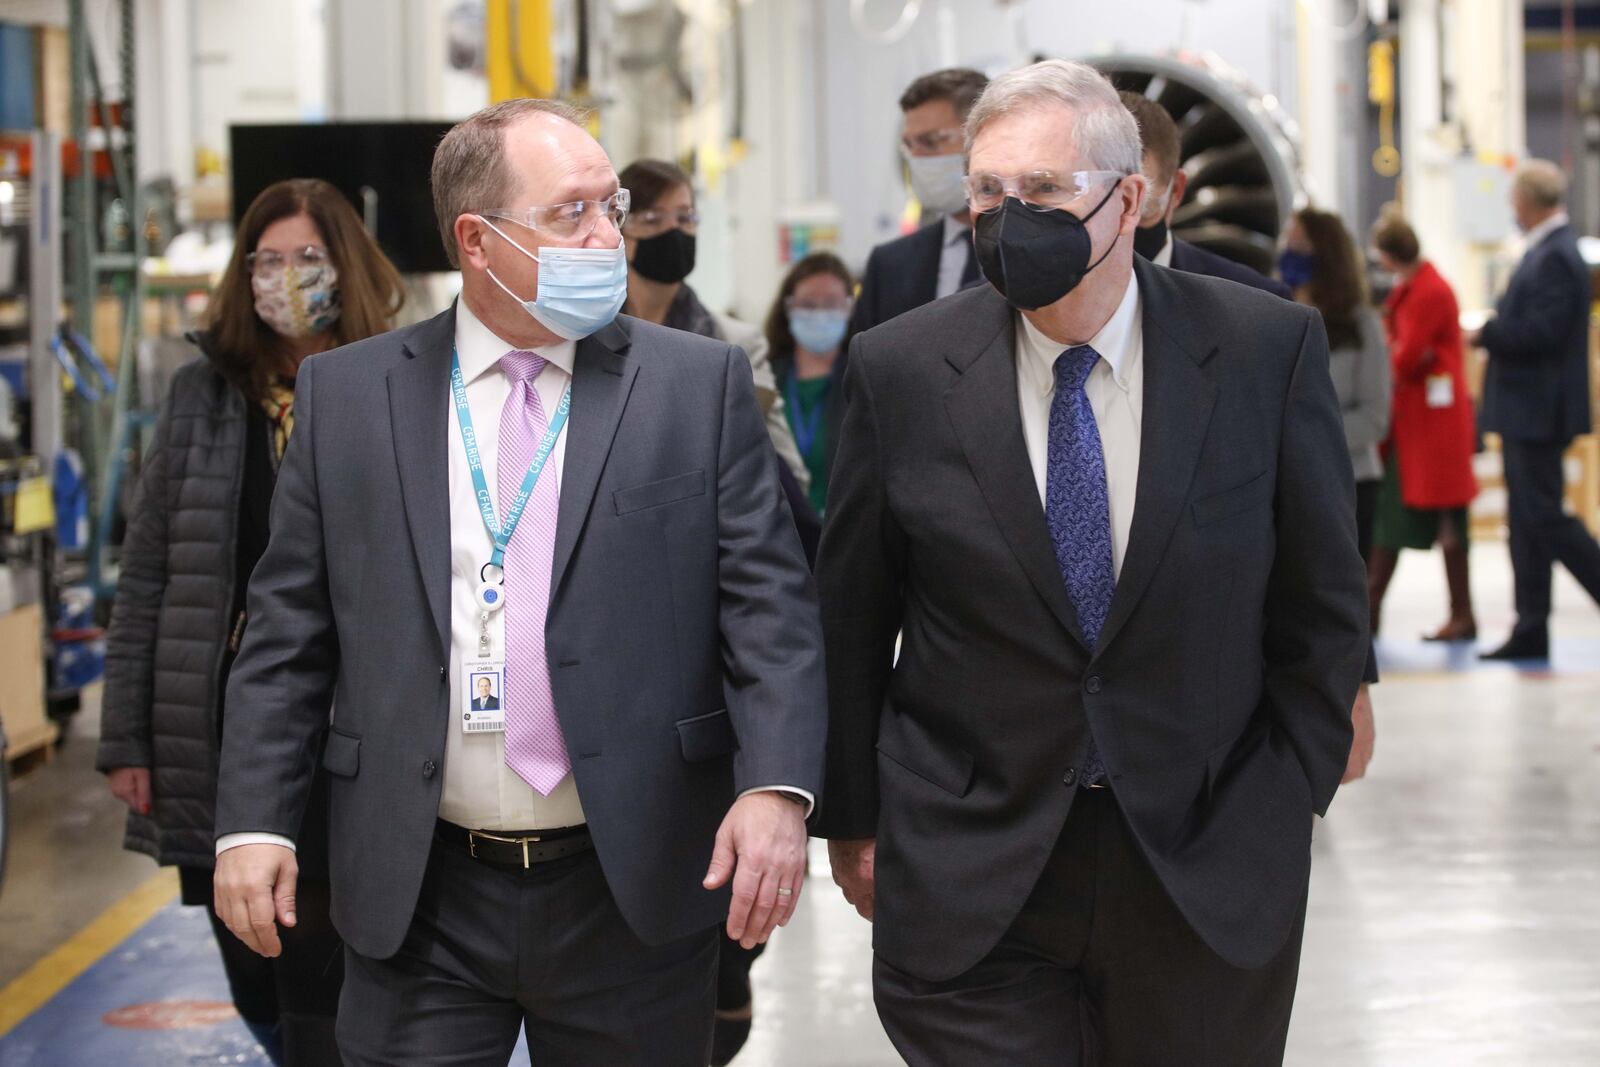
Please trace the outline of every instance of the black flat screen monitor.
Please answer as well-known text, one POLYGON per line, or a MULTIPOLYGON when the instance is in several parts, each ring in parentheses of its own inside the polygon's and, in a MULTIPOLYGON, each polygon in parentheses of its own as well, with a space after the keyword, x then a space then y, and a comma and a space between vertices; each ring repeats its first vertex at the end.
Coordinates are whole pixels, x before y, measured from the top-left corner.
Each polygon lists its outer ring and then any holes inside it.
POLYGON ((402 273, 442 272, 451 270, 439 237, 431 198, 430 169, 435 148, 452 124, 445 122, 390 122, 277 125, 235 125, 230 128, 233 215, 235 226, 259 192, 275 182, 293 178, 321 178, 340 189, 364 218, 369 218, 378 244, 402 273))

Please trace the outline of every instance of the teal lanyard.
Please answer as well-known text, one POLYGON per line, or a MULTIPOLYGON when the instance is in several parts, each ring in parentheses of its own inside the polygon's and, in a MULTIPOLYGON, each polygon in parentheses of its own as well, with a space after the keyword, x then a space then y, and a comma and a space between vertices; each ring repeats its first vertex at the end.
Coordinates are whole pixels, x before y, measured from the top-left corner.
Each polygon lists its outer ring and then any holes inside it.
POLYGON ((452 392, 468 463, 481 516, 494 543, 494 551, 488 565, 502 570, 505 553, 539 478, 567 420, 571 404, 571 385, 567 387, 518 491, 511 502, 503 526, 497 519, 485 475, 457 353, 453 348, 451 372, 452 392))

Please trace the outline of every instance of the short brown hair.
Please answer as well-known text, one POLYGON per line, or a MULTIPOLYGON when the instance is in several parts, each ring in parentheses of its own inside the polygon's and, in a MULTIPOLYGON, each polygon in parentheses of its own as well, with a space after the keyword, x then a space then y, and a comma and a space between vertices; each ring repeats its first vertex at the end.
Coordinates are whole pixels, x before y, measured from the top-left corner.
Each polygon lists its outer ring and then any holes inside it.
POLYGON ((770 356, 775 365, 792 360, 798 344, 789 328, 787 302, 801 283, 811 277, 824 274, 830 274, 840 279, 847 291, 853 295, 855 291, 855 279, 843 261, 832 252, 821 251, 809 254, 795 263, 786 274, 765 321, 764 331, 769 344, 770 356))
POLYGON ((1118 95, 1126 109, 1133 115, 1139 130, 1143 155, 1150 157, 1158 173, 1150 178, 1164 177, 1169 184, 1181 162, 1181 139, 1176 123, 1163 105, 1141 94, 1122 89, 1118 95))
POLYGON ((1401 264, 1408 266, 1415 263, 1420 255, 1420 243, 1414 230, 1399 213, 1385 212, 1374 225, 1370 236, 1374 248, 1401 264))
POLYGON ((1332 349, 1361 345, 1359 316, 1367 301, 1367 289, 1362 263, 1349 232, 1337 215, 1307 207, 1294 214, 1310 243, 1314 262, 1309 289, 1309 303, 1321 312, 1332 349))
POLYGON ((457 218, 471 211, 505 207, 517 192, 516 176, 507 164, 504 149, 504 131, 532 114, 550 114, 584 128, 589 113, 561 101, 518 97, 484 108, 446 132, 434 154, 431 172, 431 184, 437 222, 450 265, 459 268, 459 251, 454 233, 457 218))
POLYGON ((690 175, 680 167, 670 162, 654 159, 642 159, 629 164, 618 176, 620 187, 629 191, 631 199, 630 211, 642 211, 651 209, 675 189, 686 186, 693 190, 693 184, 690 175))
POLYGON ((256 248, 264 231, 275 222, 304 214, 317 226, 337 276, 341 308, 340 316, 330 329, 334 346, 348 344, 389 330, 406 297, 401 276, 365 229, 351 202, 334 185, 319 179, 291 179, 268 186, 253 201, 241 219, 230 261, 213 293, 208 312, 210 357, 225 377, 253 401, 258 401, 280 368, 284 340, 257 315, 247 258, 256 248))
POLYGON ((903 113, 927 103, 939 100, 948 100, 954 107, 959 119, 964 121, 990 81, 982 72, 968 68, 949 68, 918 77, 904 91, 899 101, 899 106, 903 113))

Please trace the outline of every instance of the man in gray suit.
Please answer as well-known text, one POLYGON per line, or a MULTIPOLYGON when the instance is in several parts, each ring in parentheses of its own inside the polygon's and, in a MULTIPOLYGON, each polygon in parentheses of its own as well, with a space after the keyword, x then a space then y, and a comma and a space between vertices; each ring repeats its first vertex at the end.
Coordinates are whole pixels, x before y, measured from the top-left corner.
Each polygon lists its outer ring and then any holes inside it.
POLYGON ((271 543, 251 583, 249 629, 231 679, 218 801, 217 908, 233 932, 266 956, 278 952, 277 923, 294 924, 294 843, 319 746, 332 780, 330 851, 334 920, 348 945, 338 1036, 346 1064, 504 1064, 524 1025, 535 1063, 703 1067, 709 1054, 718 923, 749 947, 792 916, 804 875, 805 819, 819 790, 825 723, 820 631, 813 588, 782 492, 744 355, 729 345, 616 316, 626 287, 619 230, 628 205, 609 160, 570 108, 521 99, 490 107, 449 132, 434 157, 433 186, 441 233, 464 278, 460 301, 435 319, 308 361, 298 380, 296 433, 279 478, 271 543), (500 672, 500 714, 470 711, 472 677, 500 672))

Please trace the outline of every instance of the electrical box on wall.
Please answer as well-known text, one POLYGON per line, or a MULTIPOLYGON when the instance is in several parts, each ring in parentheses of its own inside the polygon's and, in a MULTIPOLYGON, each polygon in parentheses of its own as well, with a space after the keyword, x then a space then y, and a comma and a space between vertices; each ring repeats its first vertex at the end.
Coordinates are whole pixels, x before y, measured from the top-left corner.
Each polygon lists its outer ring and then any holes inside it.
POLYGON ((1455 161, 1452 171, 1456 230, 1461 239, 1472 244, 1498 245, 1513 235, 1514 228, 1510 205, 1510 193, 1513 175, 1510 169, 1498 162, 1486 163, 1471 159, 1463 159, 1455 161))

